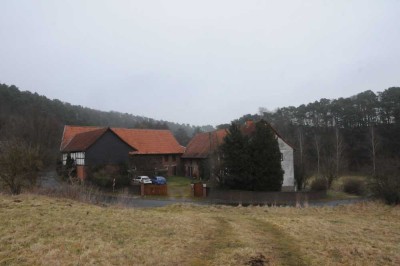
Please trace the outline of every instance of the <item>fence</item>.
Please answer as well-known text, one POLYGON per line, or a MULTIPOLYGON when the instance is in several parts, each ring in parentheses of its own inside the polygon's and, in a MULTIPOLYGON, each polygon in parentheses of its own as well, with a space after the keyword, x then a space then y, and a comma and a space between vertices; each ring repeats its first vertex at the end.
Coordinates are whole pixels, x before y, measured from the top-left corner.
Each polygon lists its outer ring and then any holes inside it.
POLYGON ((136 195, 144 196, 146 195, 150 195, 167 196, 168 194, 168 188, 166 184, 164 185, 144 184, 140 184, 131 184, 131 186, 129 188, 129 193, 136 195))
POLYGON ((193 196, 196 197, 204 197, 205 189, 203 186, 203 183, 194 183, 196 184, 192 184, 193 196))
POLYGON ((209 189, 207 197, 209 201, 214 203, 233 204, 264 204, 291 205, 300 203, 308 203, 308 201, 321 199, 326 197, 326 191, 316 192, 263 192, 249 191, 227 190, 223 190, 209 189))

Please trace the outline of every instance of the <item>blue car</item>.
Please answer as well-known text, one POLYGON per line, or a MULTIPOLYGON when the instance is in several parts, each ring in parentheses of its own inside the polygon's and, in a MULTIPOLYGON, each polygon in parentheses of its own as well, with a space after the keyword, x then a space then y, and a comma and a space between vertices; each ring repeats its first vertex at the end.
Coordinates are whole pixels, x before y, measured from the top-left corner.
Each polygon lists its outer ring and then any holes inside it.
POLYGON ((166 178, 165 178, 161 176, 157 176, 153 178, 152 179, 152 183, 155 184, 159 185, 163 185, 167 183, 166 178))

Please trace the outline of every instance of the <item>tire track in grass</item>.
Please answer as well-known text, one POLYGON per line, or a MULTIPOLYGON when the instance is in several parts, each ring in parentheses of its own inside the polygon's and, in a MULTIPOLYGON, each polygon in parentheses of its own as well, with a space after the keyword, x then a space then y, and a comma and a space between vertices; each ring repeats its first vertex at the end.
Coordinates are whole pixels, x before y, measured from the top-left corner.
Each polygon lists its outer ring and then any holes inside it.
POLYGON ((208 241, 204 242, 202 245, 200 254, 203 256, 199 257, 195 257, 191 260, 190 265, 211 265, 215 264, 214 261, 218 255, 225 253, 229 253, 238 248, 242 247, 242 243, 237 239, 235 235, 228 219, 220 216, 210 217, 216 222, 216 226, 214 229, 209 235, 208 241))
POLYGON ((282 265, 309 265, 312 263, 301 252, 300 247, 297 245, 296 240, 291 237, 284 232, 276 225, 272 223, 263 220, 255 219, 251 219, 252 224, 255 228, 255 232, 258 231, 265 235, 264 241, 270 245, 274 251, 274 254, 282 265))

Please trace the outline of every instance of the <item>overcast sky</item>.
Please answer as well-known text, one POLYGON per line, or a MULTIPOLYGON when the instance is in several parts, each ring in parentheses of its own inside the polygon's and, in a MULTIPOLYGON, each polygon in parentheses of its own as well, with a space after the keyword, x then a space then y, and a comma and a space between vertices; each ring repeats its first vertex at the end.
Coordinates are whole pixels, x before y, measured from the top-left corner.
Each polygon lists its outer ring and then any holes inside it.
POLYGON ((198 125, 227 123, 247 113, 257 113, 259 106, 273 110, 278 107, 295 106, 324 98, 348 97, 366 90, 381 91, 392 86, 400 86, 400 0, 325 1, 250 1, 190 0, 146 1, 53 1, 0 0, 0 82, 71 103, 107 111, 112 110, 176 122, 198 125))

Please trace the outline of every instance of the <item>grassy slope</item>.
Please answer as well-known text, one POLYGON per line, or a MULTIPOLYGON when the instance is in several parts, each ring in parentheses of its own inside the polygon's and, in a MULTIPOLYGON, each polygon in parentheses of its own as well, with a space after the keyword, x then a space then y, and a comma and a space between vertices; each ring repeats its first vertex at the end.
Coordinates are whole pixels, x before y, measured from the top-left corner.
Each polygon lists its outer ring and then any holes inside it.
POLYGON ((35 265, 39 264, 54 265, 101 264, 154 265, 241 265, 259 260, 275 265, 338 265, 345 264, 368 265, 374 264, 389 265, 400 265, 400 208, 368 203, 332 208, 308 208, 304 209, 263 207, 233 207, 176 205, 163 208, 139 210, 114 207, 100 207, 67 200, 30 195, 22 195, 15 197, 0 195, 0 265, 35 265))

